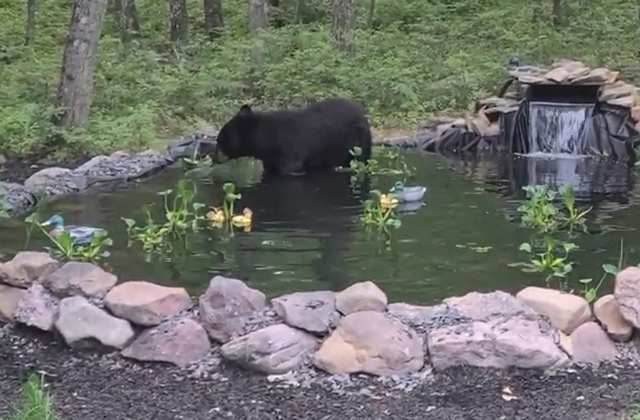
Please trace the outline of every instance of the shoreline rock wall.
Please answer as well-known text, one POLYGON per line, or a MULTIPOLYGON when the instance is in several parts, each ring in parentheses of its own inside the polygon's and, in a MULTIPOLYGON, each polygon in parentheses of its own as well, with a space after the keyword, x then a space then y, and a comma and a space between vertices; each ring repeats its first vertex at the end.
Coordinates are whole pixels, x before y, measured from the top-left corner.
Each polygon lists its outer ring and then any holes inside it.
POLYGON ((388 303, 386 295, 371 281, 357 283, 341 291, 296 292, 271 299, 239 280, 215 275, 199 299, 192 299, 183 288, 162 286, 143 281, 117 282, 113 275, 89 263, 59 262, 40 252, 24 251, 0 266, 0 317, 6 321, 56 333, 70 346, 98 345, 118 351, 125 358, 148 362, 164 362, 183 367, 206 359, 217 348, 223 359, 252 371, 277 375, 312 366, 332 374, 363 373, 380 376, 402 376, 431 367, 438 371, 461 365, 504 369, 513 367, 549 370, 566 367, 574 363, 600 364, 621 358, 617 346, 630 340, 636 328, 640 328, 640 268, 630 267, 617 274, 615 294, 601 297, 592 309, 583 298, 551 289, 527 287, 515 296, 499 291, 488 293, 472 292, 460 297, 451 297, 434 306, 420 306, 403 303, 388 303))

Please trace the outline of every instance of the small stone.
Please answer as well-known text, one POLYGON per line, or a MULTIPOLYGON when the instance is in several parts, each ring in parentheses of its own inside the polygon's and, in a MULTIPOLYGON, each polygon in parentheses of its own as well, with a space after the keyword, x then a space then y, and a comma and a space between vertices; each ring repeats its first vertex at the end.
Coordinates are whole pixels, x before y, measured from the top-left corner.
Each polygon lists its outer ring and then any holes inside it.
POLYGON ((564 68, 562 67, 558 67, 551 70, 545 74, 545 78, 552 81, 556 83, 561 83, 568 79, 570 73, 564 68))
POLYGON ((605 332, 594 322, 588 322, 580 326, 571 334, 571 338, 573 350, 573 361, 581 363, 592 363, 596 364, 607 361, 612 361, 616 359, 617 352, 614 344, 605 332))
POLYGON ((382 376, 398 375, 418 371, 423 367, 425 356, 423 342, 419 335, 409 327, 398 321, 389 318, 380 312, 376 311, 362 311, 347 315, 315 354, 314 362, 317 367, 332 374, 344 374, 362 372, 382 376))
POLYGON ((385 312, 387 305, 387 297, 383 291, 379 289, 377 285, 370 281, 366 281, 353 284, 336 295, 336 307, 338 311, 345 315, 361 311, 372 311, 385 312))
POLYGON ((150 326, 158 325, 165 320, 191 307, 193 303, 185 289, 176 287, 167 287, 144 281, 131 281, 119 285, 112 289, 105 297, 105 303, 108 309, 115 315, 139 325, 150 326))
POLYGON ((127 152, 123 150, 120 150, 113 152, 109 157, 113 159, 118 159, 125 158, 130 156, 130 153, 127 152))
POLYGON ((586 322, 590 321, 592 317, 588 302, 583 298, 579 296, 562 292, 557 290, 537 287, 526 287, 515 296, 540 314, 547 316, 555 327, 566 334, 570 334, 579 326, 586 322))
POLYGON ((614 295, 610 294, 599 298, 594 305, 594 313, 596 317, 600 322, 605 330, 614 341, 624 342, 630 340, 633 332, 633 327, 622 315, 614 295))
POLYGON ((266 296, 261 292, 248 287, 240 280, 216 276, 211 280, 206 292, 199 298, 199 307, 201 320, 205 329, 212 338, 221 342, 225 343, 233 338, 244 334, 244 329, 250 317, 267 306, 266 296))
POLYGON ((559 336, 559 345, 562 350, 570 357, 574 356, 573 355, 573 347, 571 337, 570 337, 560 331, 558 332, 559 336))
POLYGON ((19 302, 14 312, 14 318, 17 322, 46 331, 52 331, 55 318, 58 313, 59 300, 53 296, 39 283, 34 283, 27 289, 26 294, 19 302))
POLYGON ((85 340, 94 339, 106 346, 122 349, 132 340, 135 334, 128 321, 113 317, 103 310, 91 304, 86 298, 79 296, 64 298, 60 303, 59 315, 55 322, 55 326, 70 346, 85 340))
POLYGON ((0 318, 10 321, 14 321, 14 313, 17 307, 19 302, 23 297, 27 295, 27 290, 19 288, 0 284, 0 318))
POLYGON ((103 298, 112 287, 116 284, 117 280, 116 276, 91 263, 85 262, 77 262, 74 261, 66 263, 56 271, 43 277, 42 283, 46 286, 53 292, 62 296, 67 296, 82 295, 88 297, 103 298))
POLYGON ((203 358, 209 353, 211 346, 207 333, 199 323, 189 318, 184 318, 177 321, 168 321, 145 331, 128 347, 122 351, 122 356, 141 361, 155 361, 172 363, 180 367, 184 367, 190 363, 195 362, 203 358))
POLYGON ((49 270, 53 268, 57 261, 50 257, 46 252, 22 251, 16 254, 12 260, 0 265, 0 281, 18 287, 27 288, 42 275, 49 270))
POLYGON ((226 359, 234 362, 248 369, 267 374, 284 374, 302 365, 306 360, 310 359, 318 345, 318 340, 309 334, 283 324, 275 324, 232 340, 221 347, 222 356, 226 359))
POLYGON ((74 172, 79 173, 89 172, 91 170, 98 166, 103 162, 109 160, 109 157, 108 157, 104 155, 97 155, 91 159, 74 170, 74 172))
POLYGON ((67 174, 72 171, 69 169, 57 167, 49 167, 51 168, 46 168, 39 171, 30 176, 24 183, 24 186, 31 190, 36 191, 40 190, 46 187, 49 182, 53 179, 67 174))
POLYGON ((631 110, 631 117, 636 123, 639 122, 640 122, 640 106, 634 106, 631 110))
POLYGON ((315 292, 300 292, 282 296, 272 300, 272 304, 275 311, 288 325, 312 332, 320 333, 327 332, 331 325, 338 320, 340 316, 335 307, 335 294, 330 291, 319 291, 315 292))
POLYGON ((621 315, 636 328, 640 328, 640 268, 632 266, 619 271, 616 276, 614 290, 614 295, 618 305, 621 315))
POLYGON ((391 316, 407 320, 415 324, 421 324, 429 322, 441 307, 439 306, 419 306, 402 303, 394 303, 388 305, 388 311, 391 316))

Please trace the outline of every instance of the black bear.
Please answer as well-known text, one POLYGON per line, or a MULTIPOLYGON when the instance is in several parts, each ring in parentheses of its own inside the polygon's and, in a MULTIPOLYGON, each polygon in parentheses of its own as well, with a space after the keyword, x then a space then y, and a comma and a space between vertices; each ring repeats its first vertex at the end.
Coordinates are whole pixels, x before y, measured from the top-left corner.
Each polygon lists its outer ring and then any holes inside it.
POLYGON ((265 173, 280 175, 298 175, 309 172, 317 172, 343 166, 347 167, 352 157, 349 151, 358 146, 362 152, 359 158, 364 161, 371 156, 372 138, 370 127, 362 106, 356 102, 341 98, 332 98, 317 102, 301 110, 281 110, 269 112, 257 112, 247 105, 243 105, 238 113, 224 125, 217 138, 216 156, 218 161, 243 157, 252 157, 262 161, 265 173))

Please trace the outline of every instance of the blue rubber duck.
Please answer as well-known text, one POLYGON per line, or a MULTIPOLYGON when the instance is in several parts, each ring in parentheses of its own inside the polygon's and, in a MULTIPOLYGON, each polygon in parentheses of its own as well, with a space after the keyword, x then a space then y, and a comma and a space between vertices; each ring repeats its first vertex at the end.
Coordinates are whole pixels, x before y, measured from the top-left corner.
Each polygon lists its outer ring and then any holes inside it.
POLYGON ((56 214, 40 225, 44 227, 49 226, 53 227, 49 233, 56 239, 61 233, 65 231, 69 232, 71 238, 74 244, 82 244, 90 242, 93 235, 96 233, 104 230, 100 228, 73 225, 65 226, 62 216, 56 214))

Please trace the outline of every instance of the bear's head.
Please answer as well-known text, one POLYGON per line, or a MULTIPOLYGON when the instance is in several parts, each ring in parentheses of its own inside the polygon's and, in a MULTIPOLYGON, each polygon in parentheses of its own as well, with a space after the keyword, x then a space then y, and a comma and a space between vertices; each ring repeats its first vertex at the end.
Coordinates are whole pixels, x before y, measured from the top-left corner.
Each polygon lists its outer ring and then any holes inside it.
POLYGON ((235 159, 247 156, 251 156, 255 153, 253 145, 253 138, 252 134, 255 128, 256 122, 256 115, 249 105, 243 105, 237 114, 228 121, 222 128, 217 137, 217 144, 215 157, 218 162, 223 162, 229 159, 235 159))

